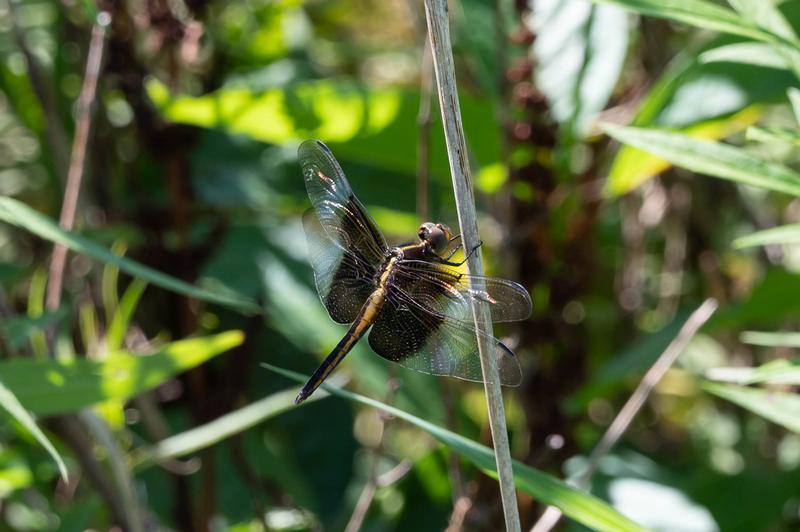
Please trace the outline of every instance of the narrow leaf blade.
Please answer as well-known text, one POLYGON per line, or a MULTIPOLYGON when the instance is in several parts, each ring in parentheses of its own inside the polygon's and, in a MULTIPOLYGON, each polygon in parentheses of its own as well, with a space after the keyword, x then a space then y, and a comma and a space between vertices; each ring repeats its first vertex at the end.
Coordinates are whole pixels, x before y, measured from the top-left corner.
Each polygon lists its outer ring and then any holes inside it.
POLYGON ((66 483, 68 480, 68 475, 66 466, 61 456, 46 436, 40 429, 31 415, 21 403, 11 390, 0 380, 0 405, 11 415, 25 427, 28 431, 40 444, 45 449, 55 462, 62 478, 66 483))
POLYGON ((772 245, 779 244, 796 244, 800 243, 800 224, 790 224, 760 231, 735 239, 732 244, 734 248, 739 249, 756 246, 772 245))
MULTIPOLYGON (((513 466, 515 483, 518 488, 535 497, 540 503, 557 507, 567 516, 595 530, 634 531, 644 530, 643 528, 617 512, 606 503, 589 494, 576 489, 558 479, 520 462, 514 461, 513 466)), ((437 440, 462 456, 490 475, 496 476, 494 455, 492 449, 396 408, 372 399, 324 384, 321 386, 332 394, 379 409, 404 420, 427 432, 437 440)), ((267 364, 262 364, 265 368, 301 383, 307 380, 306 376, 267 364)))
POLYGON ((213 336, 181 340, 166 345, 149 355, 141 355, 124 352, 111 353, 104 361, 78 359, 67 363, 52 359, 44 360, 20 359, 0 361, 0 372, 8 388, 27 409, 38 415, 50 415, 73 412, 107 400, 125 401, 164 382, 175 375, 198 365, 217 355, 241 344, 244 338, 242 331, 230 331, 213 336))
POLYGON ((212 291, 192 285, 130 259, 116 255, 109 250, 79 235, 64 230, 53 221, 23 203, 8 197, 0 197, 0 220, 28 231, 44 239, 63 246, 77 253, 86 255, 101 262, 114 265, 134 276, 171 291, 201 300, 233 308, 247 314, 255 314, 260 312, 260 308, 254 301, 233 292, 212 291))
POLYGON ((740 406, 764 418, 795 432, 800 432, 800 395, 796 394, 732 385, 707 382, 702 385, 706 391, 740 406))
POLYGON ((754 368, 742 367, 727 367, 715 368, 708 371, 706 376, 711 380, 728 382, 745 385, 756 384, 791 385, 800 385, 800 359, 789 360, 779 359, 754 368))
POLYGON ((761 41, 774 41, 777 37, 754 26, 735 12, 705 0, 591 0, 595 3, 615 5, 634 12, 644 15, 667 19, 701 28, 742 36, 761 41))
POLYGON ((695 172, 765 189, 800 196, 800 174, 783 165, 766 161, 730 145, 696 139, 685 135, 652 129, 618 126, 604 123, 603 130, 618 141, 661 157, 674 164, 695 172))

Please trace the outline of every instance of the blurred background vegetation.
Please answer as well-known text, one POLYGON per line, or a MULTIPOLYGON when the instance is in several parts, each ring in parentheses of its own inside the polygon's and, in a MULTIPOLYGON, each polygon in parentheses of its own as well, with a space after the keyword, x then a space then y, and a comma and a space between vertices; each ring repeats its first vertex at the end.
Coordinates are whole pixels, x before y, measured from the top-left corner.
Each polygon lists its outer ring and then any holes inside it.
MULTIPOLYGON (((84 1, 0 0, 0 299, 0 402, 8 414, 0 429, 0 517, 3 529, 354 530, 501 530, 499 488, 474 450, 451 433, 490 445, 482 386, 406 372, 357 346, 332 381, 450 430, 443 438, 370 406, 320 393, 297 410, 291 407, 297 383, 260 365, 267 363, 309 374, 345 331, 330 321, 315 293, 299 216, 309 206, 296 158, 298 141, 320 137, 335 152, 359 197, 392 241, 408 239, 426 218, 457 225, 441 126, 426 50, 425 12, 417 0, 84 1), (58 228, 69 173, 80 184, 73 230, 58 228), (54 281, 53 244, 69 247, 61 289, 54 281), (99 55, 95 96, 86 65, 92 51, 99 55)), ((457 74, 488 273, 520 281, 533 295, 531 319, 495 329, 520 356, 525 382, 504 392, 513 456, 534 468, 518 478, 522 528, 530 529, 550 502, 568 515, 559 528, 618 528, 625 520, 600 522, 601 507, 569 508, 570 495, 535 470, 566 480, 581 472, 591 451, 639 381, 703 300, 713 296, 720 307, 665 374, 614 450, 598 462, 590 491, 642 526, 665 530, 796 530, 800 525, 800 373, 796 356, 800 310, 800 177, 797 172, 800 110, 800 2, 793 0, 597 0, 460 0, 450 6, 457 74)))

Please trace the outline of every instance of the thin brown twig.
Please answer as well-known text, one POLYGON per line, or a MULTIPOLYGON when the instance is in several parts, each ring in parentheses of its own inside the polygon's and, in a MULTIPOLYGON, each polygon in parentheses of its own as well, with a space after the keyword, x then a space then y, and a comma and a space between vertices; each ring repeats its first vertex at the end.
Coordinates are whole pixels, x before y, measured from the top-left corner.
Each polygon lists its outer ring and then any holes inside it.
MULTIPOLYGON (((385 443, 386 427, 389 419, 381 418, 382 427, 377 445, 370 450, 371 462, 368 478, 351 516, 345 528, 345 532, 358 532, 362 527, 367 514, 379 487, 383 487, 388 482, 397 481, 408 472, 402 473, 402 468, 395 472, 403 463, 403 462, 388 472, 394 474, 384 478, 386 474, 378 476, 378 464, 383 453, 385 443)), ((399 384, 391 378, 385 402, 390 403, 399 384)))
MULTIPOLYGON (((62 433, 78 456, 81 464, 108 505, 112 515, 126 530, 141 531, 144 526, 134 488, 121 452, 106 424, 91 411, 86 410, 74 415, 61 416, 57 421, 62 433), (106 478, 107 473, 96 461, 92 447, 94 443, 84 432, 91 433, 94 441, 106 448, 111 480, 106 478)), ((105 45, 106 31, 111 21, 110 13, 100 12, 93 26, 85 71, 76 111, 76 126, 59 224, 63 229, 71 230, 74 224, 91 124, 92 113, 105 45)), ((46 297, 46 307, 52 311, 61 305, 66 248, 56 244, 53 251, 46 297)), ((50 329, 49 335, 50 356, 55 356, 54 339, 55 329, 50 329)))
MULTIPOLYGON (((589 456, 586 468, 576 480, 577 487, 586 489, 591 478, 596 471, 602 458, 608 454, 620 439, 642 407, 654 388, 663 377, 699 330, 711 317, 719 305, 715 299, 708 297, 690 316, 675 337, 646 373, 630 397, 606 431, 589 456)), ((563 514, 556 507, 548 507, 537 522, 532 528, 530 532, 548 532, 557 524, 563 514)))
MULTIPOLYGON (((101 12, 93 26, 84 78, 76 108, 76 123, 67 178, 59 223, 63 229, 69 230, 73 228, 82 178, 84 172, 85 160, 91 126, 92 112, 103 56, 106 31, 111 21, 110 13, 101 12)), ((63 281, 67 250, 63 245, 55 244, 50 266, 46 300, 47 309, 56 310, 59 306, 61 301, 63 281)))

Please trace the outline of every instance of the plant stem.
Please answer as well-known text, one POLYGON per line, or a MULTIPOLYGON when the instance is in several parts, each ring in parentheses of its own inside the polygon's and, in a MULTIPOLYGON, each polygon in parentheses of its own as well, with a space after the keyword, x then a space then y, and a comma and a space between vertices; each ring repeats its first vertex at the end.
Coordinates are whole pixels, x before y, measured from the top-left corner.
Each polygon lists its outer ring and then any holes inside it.
MULTIPOLYGON (((689 317, 675 337, 643 377, 636 389, 613 421, 591 453, 586 467, 576 481, 578 487, 586 489, 602 458, 610 452, 630 425, 652 391, 698 331, 710 318, 717 309, 718 303, 714 298, 708 298, 689 317)), ((563 514, 559 509, 551 506, 543 513, 530 532, 548 532, 557 524, 563 514)))
MULTIPOLYGON (((60 226, 68 231, 73 228, 84 167, 92 116, 92 109, 95 98, 102 60, 106 30, 110 22, 110 15, 102 11, 97 18, 97 22, 93 27, 84 78, 77 103, 75 131, 60 218, 60 226)), ((51 261, 46 303, 49 310, 56 310, 60 305, 67 250, 64 246, 57 244, 54 248, 51 261)))
MULTIPOLYGON (((424 0, 425 8, 441 113, 462 238, 466 250, 474 249, 479 243, 476 214, 470 181, 466 145, 461 118, 449 32, 447 0, 424 0)), ((492 349, 486 343, 483 335, 479 335, 478 344, 485 387, 490 425, 495 452, 506 530, 519 531, 520 526, 509 445, 497 363, 492 349)), ((491 325, 487 306, 473 302, 473 314, 477 331, 491 334, 491 325)), ((469 272, 474 275, 483 275, 483 268, 480 248, 476 252, 469 255, 467 263, 469 272)))

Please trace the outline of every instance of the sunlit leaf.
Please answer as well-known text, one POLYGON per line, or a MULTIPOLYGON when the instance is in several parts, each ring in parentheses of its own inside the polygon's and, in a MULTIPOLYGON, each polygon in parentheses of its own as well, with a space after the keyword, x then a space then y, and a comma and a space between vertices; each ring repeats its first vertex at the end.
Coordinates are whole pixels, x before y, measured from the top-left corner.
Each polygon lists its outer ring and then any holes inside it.
MULTIPOLYGON (((612 196, 622 195, 633 190, 649 179, 670 167, 672 162, 656 156, 654 152, 636 148, 634 144, 629 144, 621 148, 614 160, 605 187, 605 192, 612 196)), ((749 107, 732 116, 705 121, 682 129, 682 133, 689 137, 710 140, 724 138, 740 131, 756 121, 761 115, 761 110, 755 107, 749 107)))
POLYGON ((800 348, 800 333, 792 332, 770 332, 746 331, 741 334, 740 339, 743 343, 762 346, 773 347, 789 347, 800 348))
POLYGON ((800 74, 800 44, 792 27, 774 3, 770 1, 758 0, 729 0, 729 2, 742 17, 757 26, 771 33, 787 43, 787 45, 774 44, 774 53, 785 59, 795 73, 800 74))
POLYGON ((800 385, 800 359, 789 360, 779 359, 755 368, 745 367, 721 367, 710 370, 706 373, 706 377, 712 380, 721 381, 744 385, 757 384, 792 385, 800 385))
POLYGON ((55 222, 24 204, 12 198, 0 197, 0 220, 24 229, 38 236, 54 243, 60 244, 77 253, 86 255, 101 262, 112 264, 131 275, 166 289, 194 298, 234 308, 242 312, 251 314, 260 312, 260 308, 254 301, 229 291, 213 291, 195 286, 127 258, 114 254, 109 250, 77 234, 63 230, 55 222))
POLYGON ((741 149, 728 145, 696 139, 686 135, 664 131, 641 128, 623 127, 606 124, 603 129, 616 140, 654 154, 691 171, 769 190, 800 196, 800 174, 783 165, 764 160, 741 149))
POLYGON ((27 409, 38 415, 50 415, 77 411, 102 401, 113 400, 124 401, 158 385, 179 373, 198 365, 217 355, 241 344, 245 336, 239 331, 229 331, 214 336, 177 341, 166 345, 151 354, 142 355, 125 352, 110 353, 104 361, 95 361, 83 358, 67 362, 50 359, 45 360, 17 359, 0 361, 0 372, 7 387, 27 409))
POLYGON ((702 0, 591 0, 595 3, 615 5, 644 15, 667 19, 706 29, 712 30, 769 42, 777 40, 775 36, 756 27, 732 10, 724 8, 710 1, 702 0))
POLYGON ((754 65, 776 69, 787 69, 789 66, 785 58, 775 52, 774 46, 760 42, 740 42, 713 48, 702 53, 699 58, 702 63, 722 62, 741 63, 754 65))
POLYGON ((766 419, 795 432, 800 432, 800 395, 796 394, 734 385, 707 382, 702 385, 706 391, 740 406, 766 419))
POLYGON ((750 21, 757 26, 791 42, 797 41, 797 36, 789 23, 774 3, 770 0, 728 0, 728 2, 744 19, 750 21))
POLYGON ((788 89, 787 93, 794 113, 795 118, 800 125, 800 89, 798 89, 793 87, 788 89))
POLYGON ((111 351, 119 349, 122 345, 127 331, 130 320, 141 297, 147 285, 147 283, 139 279, 133 279, 125 291, 112 317, 106 337, 106 348, 111 351))
POLYGON ((55 462, 61 475, 65 482, 68 480, 67 468, 62 458, 50 441, 38 426, 29 412, 20 402, 13 392, 7 387, 3 381, 0 381, 0 405, 24 427, 39 443, 45 449, 55 462))
MULTIPOLYGON (((572 487, 560 480, 523 463, 514 460, 513 466, 515 485, 521 490, 536 498, 542 504, 556 506, 567 516, 595 530, 624 531, 644 530, 640 526, 618 513, 606 503, 589 494, 572 487)), ((495 457, 493 451, 487 447, 469 439, 410 414, 405 411, 366 397, 324 384, 321 386, 331 393, 381 410, 406 421, 427 432, 441 443, 471 462, 489 475, 496 475, 495 457)), ((270 365, 262 364, 267 368, 302 384, 309 377, 270 365)))
POLYGON ((586 134, 592 118, 605 107, 621 73, 628 46, 628 14, 615 6, 593 6, 581 0, 534 0, 529 24, 537 36, 532 48, 537 61, 536 75, 537 85, 547 97, 553 113, 559 121, 568 123, 578 137, 586 134))
MULTIPOLYGON (((157 109, 169 121, 208 128, 217 128, 264 142, 276 144, 291 144, 310 138, 317 138, 326 142, 339 159, 351 158, 360 162, 410 174, 416 174, 415 148, 418 132, 416 117, 419 105, 419 92, 394 88, 378 88, 345 79, 300 82, 286 87, 259 90, 238 86, 226 86, 216 91, 197 97, 170 93, 166 86, 154 79, 147 84, 147 93, 157 109)), ((500 157, 499 127, 486 127, 486 119, 494 115, 494 109, 489 101, 462 94, 460 100, 465 132, 468 138, 471 154, 480 165, 496 163, 500 157)), ((441 127, 432 127, 430 143, 430 170, 433 175, 450 176, 441 127)))
POLYGON ((781 244, 796 244, 800 243, 800 224, 792 224, 781 226, 760 231, 738 238, 732 242, 733 247, 739 249, 748 247, 781 244))
POLYGON ((800 131, 789 128, 751 126, 746 130, 746 139, 752 141, 766 143, 783 142, 797 145, 800 144, 800 131))

